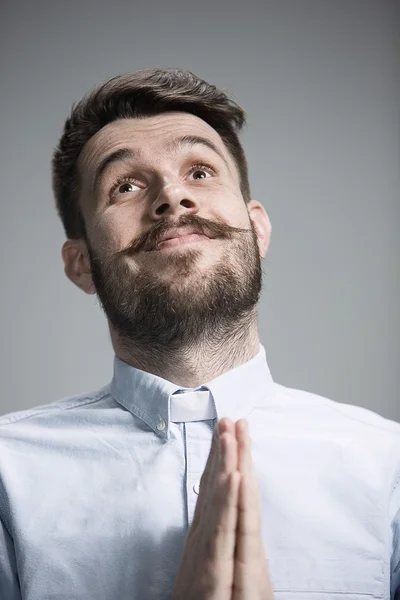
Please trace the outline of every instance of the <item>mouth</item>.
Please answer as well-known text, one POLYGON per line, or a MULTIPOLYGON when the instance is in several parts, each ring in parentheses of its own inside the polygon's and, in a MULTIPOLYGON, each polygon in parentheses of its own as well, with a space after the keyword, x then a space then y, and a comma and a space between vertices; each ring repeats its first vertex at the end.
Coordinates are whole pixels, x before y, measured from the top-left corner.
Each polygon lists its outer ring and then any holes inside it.
POLYGON ((158 240, 156 244, 150 245, 146 244, 144 250, 147 251, 159 251, 174 248, 178 248, 185 245, 199 243, 203 243, 213 238, 213 236, 206 232, 202 231, 195 227, 187 226, 186 227, 172 228, 165 232, 158 240))
POLYGON ((190 245, 208 242, 212 240, 206 235, 195 233, 191 233, 185 235, 177 236, 160 242, 155 246, 154 251, 161 251, 169 249, 178 248, 185 245, 190 245))

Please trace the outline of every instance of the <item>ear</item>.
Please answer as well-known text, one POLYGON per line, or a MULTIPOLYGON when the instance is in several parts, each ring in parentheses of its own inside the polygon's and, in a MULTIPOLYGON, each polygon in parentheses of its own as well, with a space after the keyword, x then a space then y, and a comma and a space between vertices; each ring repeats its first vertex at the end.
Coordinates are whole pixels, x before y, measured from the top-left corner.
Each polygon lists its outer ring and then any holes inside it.
POLYGON ((70 280, 87 294, 95 294, 96 290, 92 279, 87 248, 86 244, 83 239, 70 239, 65 242, 62 247, 62 256, 64 263, 64 272, 70 280))
POLYGON ((261 258, 265 258, 269 247, 272 228, 269 217, 262 204, 255 200, 251 200, 247 205, 249 216, 255 228, 258 240, 259 250, 261 258))

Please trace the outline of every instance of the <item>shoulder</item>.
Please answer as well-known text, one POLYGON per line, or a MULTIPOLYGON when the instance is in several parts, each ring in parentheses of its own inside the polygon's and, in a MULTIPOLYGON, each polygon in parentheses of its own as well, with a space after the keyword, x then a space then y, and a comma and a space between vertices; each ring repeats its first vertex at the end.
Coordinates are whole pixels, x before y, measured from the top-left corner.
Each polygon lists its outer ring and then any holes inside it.
POLYGON ((282 412, 284 431, 296 438, 308 441, 311 446, 314 440, 318 448, 327 450, 331 457, 337 448, 347 467, 355 473, 368 473, 376 483, 381 477, 385 477, 389 495, 400 483, 400 423, 385 417, 374 411, 355 404, 342 403, 318 394, 274 384, 276 393, 274 407, 283 407, 282 412))
POLYGON ((326 419, 332 423, 338 423, 347 428, 358 428, 364 431, 373 432, 392 435, 400 440, 400 423, 385 417, 370 409, 354 404, 343 403, 312 392, 286 387, 280 384, 275 383, 276 393, 276 397, 284 402, 298 408, 306 414, 310 415, 312 419, 326 419))
POLYGON ((372 447, 376 442, 378 446, 390 448, 395 454, 400 465, 400 423, 387 418, 372 410, 355 404, 348 404, 314 393, 287 387, 275 383, 276 401, 283 404, 288 408, 289 420, 293 417, 293 424, 301 422, 305 428, 329 435, 345 436, 362 442, 372 447))
POLYGON ((47 419, 51 421, 53 417, 57 418, 60 414, 82 408, 89 407, 98 403, 111 397, 110 390, 110 383, 100 389, 95 391, 68 396, 46 404, 36 406, 28 409, 10 412, 0 416, 0 436, 10 426, 14 424, 31 424, 37 418, 47 419))

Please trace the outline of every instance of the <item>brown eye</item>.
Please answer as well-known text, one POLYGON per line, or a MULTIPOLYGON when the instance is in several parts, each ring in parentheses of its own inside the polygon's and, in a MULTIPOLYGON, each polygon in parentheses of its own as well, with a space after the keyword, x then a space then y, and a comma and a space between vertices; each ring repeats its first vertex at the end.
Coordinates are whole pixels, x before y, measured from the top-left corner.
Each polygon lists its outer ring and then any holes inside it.
POLYGON ((119 193, 121 193, 133 191, 132 189, 128 189, 134 187, 132 183, 124 183, 117 188, 117 189, 119 193))
POLYGON ((195 179, 205 179, 207 175, 207 174, 204 170, 200 170, 200 169, 191 174, 193 175, 195 179))
POLYGON ((191 177, 196 180, 201 180, 210 177, 215 174, 215 171, 209 167, 208 167, 204 165, 193 165, 191 169, 190 170, 190 177, 191 177))
POLYGON ((111 190, 110 194, 111 196, 115 196, 117 194, 124 194, 136 191, 138 191, 133 188, 135 188, 139 189, 139 187, 128 178, 129 179, 123 179, 117 180, 117 181, 111 190))

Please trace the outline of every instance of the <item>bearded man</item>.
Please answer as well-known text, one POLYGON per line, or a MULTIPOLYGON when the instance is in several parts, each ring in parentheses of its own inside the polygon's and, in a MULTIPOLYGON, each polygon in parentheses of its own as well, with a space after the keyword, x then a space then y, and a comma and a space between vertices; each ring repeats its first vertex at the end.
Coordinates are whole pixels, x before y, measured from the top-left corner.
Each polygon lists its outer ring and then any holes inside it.
POLYGON ((5 600, 168 600, 298 600, 395 598, 400 586, 400 425, 368 410, 274 383, 258 333, 257 306, 262 286, 262 262, 270 243, 271 225, 263 205, 251 196, 245 155, 238 136, 245 122, 245 112, 223 92, 191 73, 173 69, 150 69, 115 77, 92 91, 73 107, 53 157, 53 190, 67 238, 62 249, 66 276, 87 294, 96 294, 107 318, 115 356, 113 380, 100 390, 3 416, 0 420, 0 597, 5 600))

